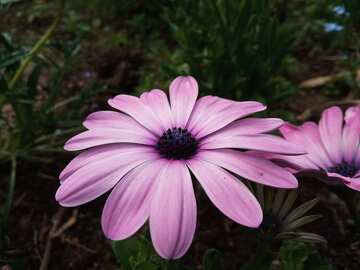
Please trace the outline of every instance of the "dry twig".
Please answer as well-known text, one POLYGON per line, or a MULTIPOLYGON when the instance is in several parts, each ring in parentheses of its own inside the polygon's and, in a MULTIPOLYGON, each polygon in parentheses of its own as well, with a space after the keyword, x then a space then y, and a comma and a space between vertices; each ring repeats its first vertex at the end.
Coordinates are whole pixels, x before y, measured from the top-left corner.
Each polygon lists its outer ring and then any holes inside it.
POLYGON ((66 209, 61 207, 60 207, 57 212, 54 216, 52 220, 52 226, 49 232, 48 237, 45 248, 44 254, 43 254, 39 270, 47 270, 50 259, 52 244, 53 239, 54 239, 61 236, 64 232, 76 223, 77 210, 74 210, 72 215, 66 222, 61 225, 61 221, 65 213, 66 209))

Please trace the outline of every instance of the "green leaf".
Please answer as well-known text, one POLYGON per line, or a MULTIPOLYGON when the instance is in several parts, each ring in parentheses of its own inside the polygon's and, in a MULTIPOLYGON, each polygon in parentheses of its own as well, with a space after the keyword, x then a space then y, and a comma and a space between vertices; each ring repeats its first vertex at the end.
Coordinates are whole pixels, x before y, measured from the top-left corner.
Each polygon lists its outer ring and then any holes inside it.
POLYGON ((305 242, 314 243, 318 243, 326 245, 327 244, 327 240, 322 236, 314 233, 300 232, 298 234, 298 239, 305 242))
POLYGON ((285 241, 282 246, 280 250, 280 269, 283 270, 309 270, 304 268, 305 263, 306 261, 309 257, 311 252, 310 251, 305 243, 296 241, 285 241))
POLYGON ((297 229, 309 223, 314 222, 314 221, 319 219, 322 218, 322 215, 307 215, 309 216, 304 216, 298 219, 293 221, 285 226, 284 225, 284 230, 289 231, 297 229))
POLYGON ((277 215, 280 209, 286 194, 286 191, 282 189, 279 189, 276 193, 274 201, 272 206, 272 210, 273 214, 277 215))
POLYGON ((322 236, 314 233, 300 232, 283 232, 276 235, 276 239, 282 240, 291 239, 295 239, 300 240, 304 242, 313 243, 317 243, 326 245, 327 244, 327 240, 322 236))
POLYGON ((148 262, 141 263, 134 268, 136 270, 157 270, 159 269, 156 265, 151 262, 147 261, 148 262))
POLYGON ((37 64, 34 68, 29 76, 27 83, 28 91, 27 90, 28 98, 33 99, 34 99, 37 92, 37 87, 39 80, 41 74, 42 66, 41 64, 37 64))
POLYGON ((125 240, 112 242, 112 248, 118 263, 120 264, 122 270, 138 270, 142 269, 146 270, 161 269, 166 269, 165 265, 171 264, 173 270, 184 270, 187 268, 180 268, 181 265, 176 262, 169 262, 164 260, 157 255, 153 248, 150 240, 148 240, 146 235, 138 235, 125 240))
POLYGON ((0 43, 3 44, 8 51, 12 51, 14 48, 12 44, 11 35, 10 37, 9 33, 0 33, 0 43))
POLYGON ((321 257, 314 247, 301 241, 293 240, 287 240, 289 241, 284 241, 280 249, 279 259, 280 261, 280 270, 333 270, 333 267, 326 260, 321 257))
POLYGON ((298 191, 296 190, 291 190, 288 195, 279 212, 279 218, 281 219, 286 216, 286 215, 290 209, 291 209, 294 204, 296 200, 298 195, 298 191))
POLYGON ((27 51, 19 50, 18 51, 14 51, 4 55, 0 57, 0 69, 2 69, 9 66, 19 62, 20 61, 26 56, 27 56, 28 52, 27 51))
POLYGON ((319 253, 315 252, 317 253, 312 254, 305 264, 305 269, 308 270, 332 270, 334 269, 329 262, 320 256, 319 253))
POLYGON ((289 224, 290 223, 296 219, 299 218, 305 214, 309 211, 318 203, 319 199, 317 198, 314 199, 309 201, 302 204, 295 209, 291 211, 284 221, 285 224, 289 224))
POLYGON ((124 270, 132 270, 131 260, 137 257, 137 255, 139 251, 139 242, 137 238, 133 237, 128 239, 120 241, 113 241, 112 244, 112 248, 118 263, 119 263, 124 270))

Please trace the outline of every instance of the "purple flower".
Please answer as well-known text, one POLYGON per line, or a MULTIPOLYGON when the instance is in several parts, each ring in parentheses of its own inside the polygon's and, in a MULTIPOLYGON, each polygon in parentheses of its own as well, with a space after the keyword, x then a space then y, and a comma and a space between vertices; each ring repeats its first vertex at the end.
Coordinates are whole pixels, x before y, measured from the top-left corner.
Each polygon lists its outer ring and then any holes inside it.
POLYGON ((72 160, 60 175, 61 184, 56 194, 57 201, 64 206, 76 206, 88 202, 113 189, 106 202, 102 216, 102 227, 106 236, 113 240, 122 240, 136 233, 149 218, 151 237, 156 250, 164 258, 180 258, 190 247, 195 232, 197 212, 195 196, 190 171, 195 176, 210 199, 220 211, 236 222, 249 227, 258 227, 262 221, 262 211, 259 204, 247 187, 232 174, 236 174, 253 181, 270 186, 286 188, 297 188, 297 180, 291 173, 268 160, 237 149, 252 149, 287 154, 304 154, 303 149, 277 136, 262 133, 276 129, 283 124, 283 120, 272 118, 259 119, 244 117, 267 108, 260 103, 251 101, 237 102, 213 96, 205 96, 197 100, 199 86, 193 77, 178 77, 170 85, 170 105, 165 92, 156 89, 142 94, 140 98, 127 95, 119 95, 109 100, 109 105, 122 112, 108 111, 100 111, 89 115, 83 124, 88 130, 73 137, 65 144, 65 149, 71 151, 87 149, 72 160))
POLYGON ((360 107, 351 107, 346 111, 345 118, 339 107, 334 106, 325 110, 322 114, 319 125, 313 122, 306 122, 299 127, 286 124, 281 127, 280 131, 285 138, 290 142, 305 146, 307 154, 296 156, 290 156, 272 155, 272 158, 280 159, 288 162, 294 171, 300 173, 309 173, 331 184, 343 183, 350 188, 360 191, 360 150, 359 146, 360 138, 360 107))

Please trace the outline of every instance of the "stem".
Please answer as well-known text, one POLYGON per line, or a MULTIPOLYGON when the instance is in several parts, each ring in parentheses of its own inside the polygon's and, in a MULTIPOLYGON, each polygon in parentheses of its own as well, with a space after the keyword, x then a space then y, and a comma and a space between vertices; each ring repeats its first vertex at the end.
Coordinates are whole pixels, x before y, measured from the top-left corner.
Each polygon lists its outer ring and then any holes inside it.
POLYGON ((8 195, 5 204, 4 224, 4 228, 6 228, 8 224, 10 213, 12 205, 15 187, 16 179, 16 172, 17 162, 16 157, 17 156, 13 155, 11 157, 11 173, 8 191, 8 195))
POLYGON ((35 44, 32 48, 27 57, 23 60, 22 60, 20 65, 15 74, 11 80, 9 84, 9 89, 12 89, 16 84, 19 79, 20 79, 26 68, 29 64, 30 63, 32 58, 43 48, 46 43, 50 38, 54 31, 57 27, 63 15, 63 13, 65 5, 65 0, 60 0, 58 13, 54 21, 53 22, 44 34, 35 44))

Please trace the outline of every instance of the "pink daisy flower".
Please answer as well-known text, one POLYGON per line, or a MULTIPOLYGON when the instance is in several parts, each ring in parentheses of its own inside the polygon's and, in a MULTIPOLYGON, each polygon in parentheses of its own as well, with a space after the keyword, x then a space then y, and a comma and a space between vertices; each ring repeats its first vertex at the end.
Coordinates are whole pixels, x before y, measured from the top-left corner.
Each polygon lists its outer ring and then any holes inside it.
POLYGON ((347 110, 344 118, 342 110, 339 107, 335 106, 327 109, 323 112, 318 126, 315 122, 306 122, 302 125, 298 127, 289 124, 285 124, 279 129, 286 140, 300 145, 304 145, 307 154, 295 156, 267 155, 265 156, 287 161, 291 171, 295 173, 305 173, 315 176, 328 183, 333 184, 343 183, 350 188, 360 191, 360 150, 359 146, 360 138, 360 107, 352 107, 347 110))
POLYGON ((236 149, 248 149, 274 152, 284 154, 304 154, 303 149, 277 136, 262 133, 276 129, 283 124, 283 120, 272 118, 259 119, 255 118, 240 119, 252 114, 266 109, 261 103, 251 101, 237 102, 213 96, 205 96, 197 100, 199 86, 193 77, 178 77, 170 85, 170 105, 165 92, 156 89, 142 94, 140 98, 127 95, 119 95, 109 100, 109 105, 122 112, 108 111, 101 111, 90 114, 83 124, 88 130, 73 137, 65 144, 65 149, 70 151, 85 150, 70 162, 60 175, 61 184, 56 194, 56 199, 61 205, 69 207, 83 204, 92 200, 112 189, 104 208, 102 216, 102 227, 106 236, 113 240, 122 240, 136 233, 149 218, 151 238, 157 252, 164 258, 178 258, 184 255, 191 244, 196 226, 197 208, 190 170, 215 206, 228 217, 238 223, 250 227, 258 227, 262 221, 262 211, 258 202, 245 185, 235 177, 232 173, 253 181, 270 186, 286 188, 297 188, 297 180, 291 173, 268 160, 236 149))

